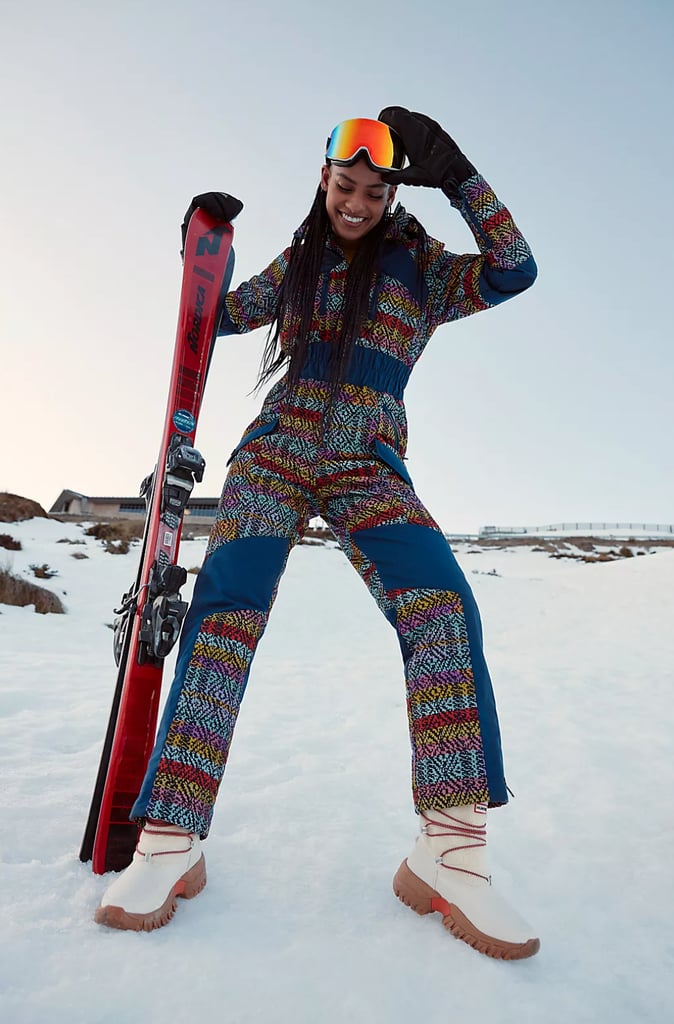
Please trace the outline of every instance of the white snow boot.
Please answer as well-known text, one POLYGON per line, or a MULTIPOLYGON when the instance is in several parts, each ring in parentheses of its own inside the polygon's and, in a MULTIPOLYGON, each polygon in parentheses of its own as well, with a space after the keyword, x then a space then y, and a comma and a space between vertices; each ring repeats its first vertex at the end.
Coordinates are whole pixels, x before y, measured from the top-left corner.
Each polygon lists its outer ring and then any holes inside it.
POLYGON ((531 928, 492 888, 485 855, 487 807, 484 803, 423 812, 421 833, 411 854, 400 866, 393 882, 394 892, 402 902, 422 915, 437 911, 443 915, 443 925, 456 936, 480 952, 495 958, 507 960, 523 959, 535 955, 541 944, 531 928))
POLYGON ((148 823, 140 833, 132 863, 112 883, 106 891, 93 918, 97 923, 119 929, 149 932, 168 923, 174 915, 177 897, 189 899, 197 895, 206 885, 206 869, 199 836, 173 825, 148 823))

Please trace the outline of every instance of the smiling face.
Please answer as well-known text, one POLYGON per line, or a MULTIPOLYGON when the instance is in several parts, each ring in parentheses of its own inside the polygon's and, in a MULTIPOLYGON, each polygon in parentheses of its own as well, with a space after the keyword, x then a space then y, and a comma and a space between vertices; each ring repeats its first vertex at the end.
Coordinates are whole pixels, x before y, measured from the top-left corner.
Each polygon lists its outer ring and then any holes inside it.
POLYGON ((326 209, 334 235, 344 246, 353 248, 380 220, 394 199, 396 188, 383 182, 380 173, 372 170, 366 160, 362 159, 347 167, 334 164, 322 167, 321 186, 326 193, 326 209))

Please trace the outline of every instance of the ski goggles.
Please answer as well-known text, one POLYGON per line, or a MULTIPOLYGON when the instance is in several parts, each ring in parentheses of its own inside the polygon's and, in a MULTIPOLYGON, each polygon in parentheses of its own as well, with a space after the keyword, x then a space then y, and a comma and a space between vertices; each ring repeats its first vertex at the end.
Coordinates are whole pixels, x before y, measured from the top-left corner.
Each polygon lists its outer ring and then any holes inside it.
POLYGON ((381 121, 364 118, 356 118, 343 121, 334 128, 327 141, 325 159, 335 164, 345 166, 353 163, 363 154, 373 169, 381 171, 398 170, 404 166, 405 156, 402 141, 395 131, 381 121))

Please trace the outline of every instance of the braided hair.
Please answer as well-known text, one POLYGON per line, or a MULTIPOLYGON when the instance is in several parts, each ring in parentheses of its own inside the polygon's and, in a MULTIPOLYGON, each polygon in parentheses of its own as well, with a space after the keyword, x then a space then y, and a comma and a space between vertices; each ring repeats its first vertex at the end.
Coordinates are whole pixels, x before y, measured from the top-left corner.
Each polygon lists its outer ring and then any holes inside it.
MULTIPOLYGON (((287 267, 277 300, 277 305, 264 348, 256 390, 276 373, 284 364, 288 363, 287 381, 290 388, 297 384, 308 354, 310 329, 314 313, 314 305, 326 243, 333 233, 326 208, 326 192, 319 186, 311 208, 292 242, 287 267), (289 336, 288 352, 281 348, 282 334, 289 336)), ((347 273, 341 329, 330 347, 329 375, 330 405, 340 384, 346 377, 353 348, 369 318, 370 293, 379 271, 383 245, 392 216, 388 206, 380 221, 363 237, 350 261, 347 273)), ((428 242, 424 228, 416 221, 419 251, 418 273, 423 275, 428 242)))

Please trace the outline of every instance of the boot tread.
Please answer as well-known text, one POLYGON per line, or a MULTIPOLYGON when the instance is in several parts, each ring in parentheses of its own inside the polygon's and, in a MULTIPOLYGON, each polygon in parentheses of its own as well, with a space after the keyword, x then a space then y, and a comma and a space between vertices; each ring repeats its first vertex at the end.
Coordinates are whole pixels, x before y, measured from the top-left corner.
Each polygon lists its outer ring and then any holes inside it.
POLYGON ((163 904, 155 910, 147 913, 129 913, 122 907, 111 905, 101 906, 95 911, 94 922, 114 929, 150 932, 167 924, 173 918, 177 904, 177 898, 192 899, 204 889, 207 880, 204 855, 200 860, 181 876, 171 889, 163 904))
POLYGON ((525 959, 535 955, 539 951, 540 943, 539 938, 531 938, 523 943, 515 943, 489 936, 478 929, 461 911, 456 905, 450 903, 430 886, 411 871, 405 859, 401 864, 394 878, 393 885, 394 894, 406 905, 422 916, 437 911, 443 915, 442 925, 456 937, 485 955, 498 959, 507 960, 525 959))

